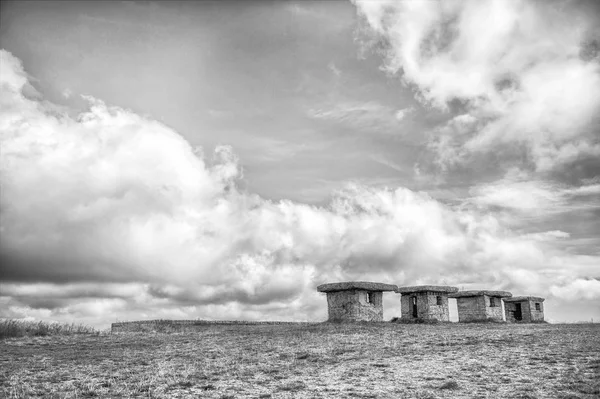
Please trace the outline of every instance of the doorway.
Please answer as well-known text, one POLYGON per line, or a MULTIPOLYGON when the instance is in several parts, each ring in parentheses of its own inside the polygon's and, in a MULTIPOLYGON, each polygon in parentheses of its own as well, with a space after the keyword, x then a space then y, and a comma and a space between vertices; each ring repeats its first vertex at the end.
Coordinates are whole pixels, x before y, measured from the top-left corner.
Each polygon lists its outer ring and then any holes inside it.
POLYGON ((516 303, 515 305, 515 309, 514 316, 515 320, 522 320, 522 312, 521 303, 516 303))
POLYGON ((417 304, 417 297, 415 296, 413 296, 411 300, 412 302, 412 314, 413 318, 417 318, 418 317, 417 304))

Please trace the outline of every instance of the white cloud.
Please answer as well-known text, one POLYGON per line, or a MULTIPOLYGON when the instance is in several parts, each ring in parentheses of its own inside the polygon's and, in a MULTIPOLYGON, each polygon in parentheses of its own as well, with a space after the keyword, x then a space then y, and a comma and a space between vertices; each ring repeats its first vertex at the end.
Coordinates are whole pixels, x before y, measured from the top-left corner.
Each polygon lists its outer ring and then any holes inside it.
POLYGON ((69 99, 72 95, 73 94, 71 90, 68 88, 67 88, 62 91, 63 98, 69 99))
POLYGON ((22 91, 28 81, 19 60, 6 51, 1 51, 0 173, 1 194, 0 240, 3 316, 77 318, 83 320, 148 317, 166 317, 320 319, 326 311, 325 300, 314 291, 317 284, 328 281, 362 279, 403 284, 423 282, 457 284, 475 282, 489 288, 514 289, 522 293, 545 294, 556 275, 564 277, 558 287, 567 286, 588 270, 580 261, 558 251, 547 250, 546 241, 512 234, 495 217, 472 211, 455 211, 426 195, 405 189, 375 189, 352 184, 335 193, 329 206, 319 207, 287 201, 270 201, 239 190, 236 183, 242 178, 242 169, 231 147, 219 146, 210 161, 164 124, 89 97, 90 109, 75 118, 48 110, 44 102, 25 97, 22 91))
POLYGON ((508 172, 504 178, 493 182, 472 186, 469 190, 471 197, 466 200, 465 204, 473 204, 482 208, 496 207, 519 212, 521 217, 543 216, 577 210, 600 208, 600 200, 593 200, 594 194, 600 193, 600 185, 593 181, 578 187, 571 187, 545 180, 534 180, 529 174, 513 169, 508 172), (589 200, 577 202, 572 200, 585 197, 593 197, 589 200))
POLYGON ((600 300, 600 280, 596 279, 578 279, 563 286, 553 286, 549 289, 552 295, 572 301, 584 299, 589 300, 600 300))
POLYGON ((402 120, 408 115, 414 111, 414 109, 413 107, 409 107, 407 108, 401 109, 397 111, 396 110, 395 116, 398 121, 402 120))
POLYGON ((540 170, 547 170, 561 164, 570 156, 588 156, 589 149, 597 146, 598 111, 600 107, 600 65, 595 58, 581 57, 582 47, 598 30, 597 16, 576 2, 541 2, 492 0, 480 1, 383 1, 355 0, 356 8, 375 38, 385 43, 386 54, 385 68, 389 73, 401 75, 404 81, 417 89, 418 99, 445 110, 453 99, 464 103, 467 114, 479 122, 458 132, 444 129, 437 134, 453 137, 439 140, 432 147, 440 153, 440 161, 445 164, 463 161, 469 153, 492 151, 499 146, 519 145, 528 149, 533 161, 540 170))
POLYGON ((600 184, 595 183, 597 184, 591 184, 585 185, 575 188, 571 188, 565 191, 568 193, 575 196, 593 195, 597 195, 600 194, 600 184))
POLYGON ((333 61, 328 64, 328 68, 338 79, 342 74, 341 70, 337 67, 333 61))
POLYGON ((312 118, 331 121, 351 127, 366 132, 377 133, 393 131, 397 132, 400 125, 400 120, 393 108, 386 106, 374 101, 365 102, 343 101, 335 104, 328 104, 308 110, 307 115, 312 118))
POLYGON ((530 215, 537 212, 544 213, 551 211, 556 210, 558 205, 566 205, 564 199, 551 183, 535 181, 509 181, 501 180, 493 183, 476 186, 471 188, 470 192, 475 196, 471 198, 471 202, 484 206, 495 206, 517 210, 524 212, 530 215))
POLYGON ((554 230, 552 231, 548 231, 540 233, 527 234, 521 237, 528 238, 537 241, 547 241, 552 240, 569 238, 570 234, 566 232, 558 230, 554 230))

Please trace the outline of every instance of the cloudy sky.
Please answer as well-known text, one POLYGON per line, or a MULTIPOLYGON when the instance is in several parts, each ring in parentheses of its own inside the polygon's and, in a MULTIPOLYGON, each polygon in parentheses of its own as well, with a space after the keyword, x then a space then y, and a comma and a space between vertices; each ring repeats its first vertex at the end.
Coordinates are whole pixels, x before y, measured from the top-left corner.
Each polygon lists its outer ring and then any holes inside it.
MULTIPOLYGON (((546 318, 558 322, 600 320, 600 26, 600 8, 592 1, 533 1, 173 2, 1 2, 0 223, 0 317, 80 322, 106 328, 113 321, 162 318, 320 321, 326 319, 326 299, 314 289, 321 282, 368 280, 404 285, 445 284, 467 289, 498 289, 546 298, 546 318)), ((399 295, 385 294, 386 319, 399 314, 399 295)))

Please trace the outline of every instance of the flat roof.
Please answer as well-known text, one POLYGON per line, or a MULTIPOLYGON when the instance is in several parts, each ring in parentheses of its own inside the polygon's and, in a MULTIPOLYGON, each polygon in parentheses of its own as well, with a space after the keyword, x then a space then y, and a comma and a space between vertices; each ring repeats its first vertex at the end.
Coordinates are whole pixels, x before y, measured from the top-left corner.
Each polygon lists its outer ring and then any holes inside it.
POLYGON ((317 291, 322 292, 331 292, 351 290, 378 291, 394 291, 397 289, 396 285, 381 283, 372 282, 356 281, 351 281, 349 282, 342 282, 322 284, 317 287, 317 291))
POLYGON ((449 293, 453 293, 458 291, 458 287, 446 286, 424 285, 419 286, 399 287, 396 290, 397 293, 406 294, 420 292, 436 292, 449 293))
POLYGON ((450 299, 451 298, 474 297, 486 295, 488 296, 495 297, 507 298, 512 297, 512 293, 505 291, 481 290, 468 290, 466 291, 461 291, 454 293, 449 294, 450 299))
POLYGON ((516 302, 531 301, 542 302, 546 299, 545 298, 532 296, 519 296, 515 297, 504 299, 505 302, 516 302))

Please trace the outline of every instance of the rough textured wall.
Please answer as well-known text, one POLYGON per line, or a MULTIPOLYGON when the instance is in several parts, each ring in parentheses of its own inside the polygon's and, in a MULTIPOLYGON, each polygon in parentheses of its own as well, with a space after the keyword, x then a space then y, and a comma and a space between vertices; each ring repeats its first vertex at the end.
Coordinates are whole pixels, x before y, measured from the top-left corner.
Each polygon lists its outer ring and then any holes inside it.
POLYGON ((436 319, 440 321, 449 321, 449 312, 448 297, 446 293, 426 292, 417 292, 419 293, 403 294, 401 297, 401 308, 402 318, 409 319, 413 319, 412 308, 412 297, 417 296, 417 318, 426 319, 436 319), (442 305, 437 305, 437 296, 441 296, 442 301, 442 305))
POLYGON ((448 297, 446 293, 427 292, 427 306, 428 306, 426 315, 422 318, 431 319, 436 319, 440 321, 449 321, 449 312, 448 297), (442 304, 437 306, 437 296, 441 296, 442 304))
POLYGON ((495 306, 490 306, 490 297, 486 295, 481 296, 463 297, 457 298, 457 303, 459 322, 478 321, 491 319, 499 321, 503 321, 501 298, 497 297, 494 297, 495 301, 495 306))
POLYGON ((412 318, 412 314, 410 304, 410 299, 411 295, 407 294, 402 294, 400 299, 401 303, 401 318, 409 319, 412 318))
POLYGON ((505 313, 506 321, 509 322, 514 322, 516 321, 515 316, 516 303, 514 302, 504 302, 505 313))
POLYGON ((495 306, 490 306, 490 297, 486 295, 483 297, 486 306, 485 311, 485 315, 487 319, 492 319, 498 321, 503 321, 504 317, 502 307, 502 297, 493 297, 495 301, 495 306))
POLYGON ((457 298, 457 306, 459 322, 465 322, 486 319, 486 309, 485 298, 482 296, 474 296, 472 297, 461 297, 457 298))
POLYGON ((403 318, 410 319, 414 318, 412 309, 412 298, 415 297, 417 298, 417 318, 421 318, 425 319, 429 318, 429 301, 428 296, 426 292, 417 292, 419 293, 402 294, 401 299, 401 317, 403 318))
POLYGON ((531 322, 530 302, 528 301, 524 301, 526 302, 521 302, 522 312, 522 321, 525 322, 531 322))
POLYGON ((367 291, 350 290, 348 291, 327 292, 328 309, 329 321, 337 322, 344 321, 383 321, 383 304, 382 300, 383 296, 383 292, 371 292, 373 303, 367 303, 367 291))
POLYGON ((506 322, 514 322, 518 321, 514 317, 514 313, 517 303, 521 303, 522 318, 521 322, 539 322, 544 321, 544 306, 543 302, 538 302, 530 300, 525 300, 521 302, 505 302, 506 322), (536 302, 540 304, 540 309, 538 312, 535 307, 536 302))
POLYGON ((544 320, 544 302, 529 301, 530 315, 530 321, 535 322, 545 321, 544 320), (540 307, 540 311, 537 311, 535 305, 537 303, 539 303, 540 307))

